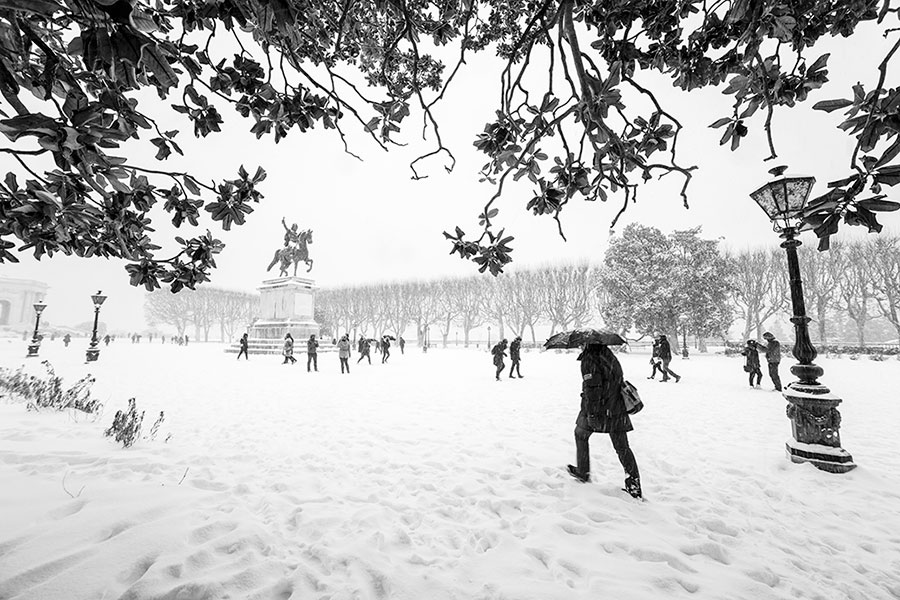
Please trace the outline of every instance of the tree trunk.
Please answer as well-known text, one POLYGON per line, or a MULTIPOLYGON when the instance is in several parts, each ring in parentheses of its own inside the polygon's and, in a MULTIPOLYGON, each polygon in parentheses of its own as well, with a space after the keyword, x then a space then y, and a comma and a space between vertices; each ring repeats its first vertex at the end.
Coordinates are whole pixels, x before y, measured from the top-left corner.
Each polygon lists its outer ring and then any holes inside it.
POLYGON ((533 344, 536 344, 536 340, 534 324, 530 322, 529 326, 531 334, 533 344))
POLYGON ((819 344, 827 344, 826 324, 827 312, 827 303, 823 301, 818 301, 817 303, 816 310, 818 322, 819 344))

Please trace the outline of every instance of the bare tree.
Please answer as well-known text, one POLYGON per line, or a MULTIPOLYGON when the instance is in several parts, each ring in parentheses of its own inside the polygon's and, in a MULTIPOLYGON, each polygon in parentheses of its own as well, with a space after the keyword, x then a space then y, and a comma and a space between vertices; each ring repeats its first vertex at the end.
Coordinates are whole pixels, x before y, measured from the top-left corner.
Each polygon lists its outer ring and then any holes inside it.
POLYGON ((191 321, 190 307, 186 294, 174 294, 167 290, 157 290, 146 294, 144 304, 145 318, 150 326, 163 325, 170 325, 176 328, 178 335, 184 335, 187 326, 191 321))
POLYGON ((734 279, 734 288, 732 300, 740 312, 745 324, 742 339, 748 339, 755 328, 757 337, 761 336, 765 322, 771 317, 788 306, 789 295, 788 291, 784 253, 779 249, 758 249, 743 252, 733 255, 734 279))
POLYGON ((857 341, 860 346, 865 345, 865 327, 867 322, 871 320, 872 316, 870 312, 871 304, 874 299, 874 290, 872 284, 871 268, 869 264, 871 254, 863 243, 854 242, 834 247, 830 250, 842 257, 837 260, 842 260, 842 274, 838 281, 839 298, 841 307, 854 323, 857 335, 857 341))
POLYGON ((567 329, 570 325, 579 326, 586 322, 591 313, 594 294, 597 284, 594 270, 586 261, 576 264, 553 266, 542 269, 538 272, 539 287, 543 302, 544 315, 551 323, 551 335, 559 329, 567 329))
POLYGON ((895 329, 898 340, 900 340, 900 238, 893 236, 880 236, 872 242, 871 279, 875 300, 882 315, 895 329))
MULTIPOLYGON (((801 273, 803 284, 804 298, 814 314, 820 343, 827 343, 827 337, 828 311, 836 304, 838 297, 837 282, 841 275, 842 269, 842 254, 835 251, 821 252, 812 247, 803 246, 799 249, 801 273)), ((837 248, 838 244, 834 242, 831 248, 837 248)))
POLYGON ((510 282, 507 292, 509 307, 509 320, 517 335, 524 336, 524 331, 527 326, 530 330, 532 343, 536 343, 535 332, 535 326, 541 320, 542 312, 542 304, 537 272, 533 270, 514 271, 510 276, 510 282))

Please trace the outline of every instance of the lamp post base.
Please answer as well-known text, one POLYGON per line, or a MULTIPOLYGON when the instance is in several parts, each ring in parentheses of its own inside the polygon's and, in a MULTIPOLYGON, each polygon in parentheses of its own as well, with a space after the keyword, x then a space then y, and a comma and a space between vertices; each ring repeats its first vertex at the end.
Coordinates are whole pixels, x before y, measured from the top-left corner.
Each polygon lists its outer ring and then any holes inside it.
POLYGON ((41 344, 33 343, 27 347, 27 353, 26 357, 38 357, 38 352, 41 344))
POLYGON ((793 439, 786 443, 787 455, 793 463, 809 462, 818 468, 832 473, 844 473, 856 468, 851 455, 841 447, 839 431, 841 420, 840 414, 836 407, 841 403, 841 399, 832 394, 826 386, 819 384, 808 384, 793 382, 786 387, 783 394, 788 403, 786 413, 792 424, 793 439))
POLYGON ((86 352, 86 362, 93 362, 97 360, 100 352, 99 348, 89 348, 86 352))

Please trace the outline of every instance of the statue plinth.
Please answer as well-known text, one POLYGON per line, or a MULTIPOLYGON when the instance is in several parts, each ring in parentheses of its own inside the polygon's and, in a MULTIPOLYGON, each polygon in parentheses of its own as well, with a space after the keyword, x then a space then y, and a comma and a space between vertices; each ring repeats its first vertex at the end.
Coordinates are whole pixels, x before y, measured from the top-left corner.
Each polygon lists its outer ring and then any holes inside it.
POLYGON ((292 334, 299 349, 303 347, 299 342, 307 339, 312 334, 318 334, 320 326, 314 321, 315 293, 316 287, 313 280, 300 277, 280 277, 263 281, 261 286, 257 288, 260 292, 260 300, 258 318, 250 328, 249 335, 250 339, 275 340, 282 340, 287 332, 292 334))

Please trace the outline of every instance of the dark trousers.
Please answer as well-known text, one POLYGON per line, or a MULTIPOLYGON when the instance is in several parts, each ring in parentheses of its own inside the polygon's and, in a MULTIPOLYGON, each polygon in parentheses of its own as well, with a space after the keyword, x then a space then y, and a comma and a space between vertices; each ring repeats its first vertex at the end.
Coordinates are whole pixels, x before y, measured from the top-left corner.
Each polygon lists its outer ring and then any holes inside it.
POLYGON ((653 379, 657 373, 658 371, 663 374, 662 364, 661 366, 661 361, 654 361, 652 364, 652 372, 650 378, 653 379))
POLYGON ((681 377, 669 369, 669 366, 671 359, 662 359, 662 365, 660 369, 663 375, 663 381, 667 381, 669 378, 669 376, 675 377, 677 379, 681 377))
POLYGON ((371 364, 371 358, 370 354, 368 352, 361 354, 357 362, 359 363, 364 358, 368 359, 368 363, 371 364))
MULTIPOLYGON (((629 445, 626 432, 612 432, 608 434, 626 475, 635 479, 639 479, 639 472, 635 457, 629 445)), ((586 474, 590 473, 589 438, 593 431, 576 426, 575 433, 577 468, 580 473, 586 474)))
POLYGON ((782 385, 779 374, 779 362, 768 362, 768 372, 771 380, 774 385, 776 390, 781 391, 782 389, 782 385))
POLYGON ((496 367, 496 371, 495 378, 499 380, 500 379, 500 375, 503 371, 505 368, 505 364, 502 360, 495 363, 496 367))
POLYGON ((759 367, 755 367, 749 374, 749 383, 752 388, 754 385, 754 377, 756 380, 756 385, 760 385, 762 377, 762 373, 759 367))
POLYGON ((313 368, 317 372, 317 353, 313 352, 307 354, 307 368, 309 373, 310 369, 311 364, 313 368))
POLYGON ((390 351, 388 349, 384 349, 383 352, 382 359, 382 363, 386 362, 390 355, 390 351))
POLYGON ((521 377, 520 366, 520 361, 513 358, 509 374, 509 377, 513 377, 514 370, 519 375, 517 376, 521 377))
POLYGON ((247 361, 248 359, 248 349, 246 348, 241 348, 238 355, 237 356, 238 361, 239 360, 242 354, 244 356, 247 361))
POLYGON ((292 364, 296 363, 296 359, 291 355, 285 355, 283 364, 287 364, 289 362, 292 364))
POLYGON ((350 371, 348 358, 346 357, 340 357, 341 369, 341 373, 344 373, 346 368, 346 372, 349 373, 350 371))

